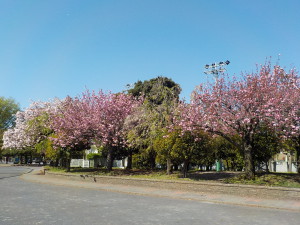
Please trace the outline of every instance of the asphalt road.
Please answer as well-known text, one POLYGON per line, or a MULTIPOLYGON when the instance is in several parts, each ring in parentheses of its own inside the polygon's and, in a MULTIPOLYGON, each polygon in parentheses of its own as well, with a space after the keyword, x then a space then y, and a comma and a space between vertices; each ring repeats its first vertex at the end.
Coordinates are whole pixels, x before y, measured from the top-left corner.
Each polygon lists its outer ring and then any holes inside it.
POLYGON ((35 168, 31 168, 27 167, 28 168, 20 167, 13 167, 7 166, 5 167, 0 167, 0 180, 2 180, 8 178, 17 177, 25 173, 27 173, 33 170, 35 168))
POLYGON ((0 167, 0 225, 29 225, 40 224, 73 225, 100 224, 107 225, 111 224, 116 225, 120 224, 124 225, 139 224, 183 224, 187 225, 192 224, 236 224, 240 225, 247 224, 266 224, 279 225, 298 224, 300 219, 300 213, 291 211, 220 204, 207 203, 203 202, 135 195, 73 187, 34 183, 29 182, 19 179, 19 175, 30 171, 30 168, 10 167, 0 167))

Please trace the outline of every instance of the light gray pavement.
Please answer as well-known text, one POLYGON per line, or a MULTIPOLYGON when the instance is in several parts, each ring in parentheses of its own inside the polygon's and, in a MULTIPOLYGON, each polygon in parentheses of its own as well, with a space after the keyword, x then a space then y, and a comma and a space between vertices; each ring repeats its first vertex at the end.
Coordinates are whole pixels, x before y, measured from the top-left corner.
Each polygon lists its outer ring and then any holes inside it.
POLYGON ((168 190, 120 185, 108 185, 89 182, 62 179, 38 174, 40 168, 24 168, 12 167, 0 168, 0 225, 10 225, 57 224, 61 225, 110 224, 118 225, 137 224, 161 224, 165 225, 182 224, 220 224, 224 225, 231 224, 248 225, 253 224, 292 225, 299 224, 300 214, 296 208, 278 209, 261 206, 260 203, 250 207, 243 203, 226 201, 229 196, 222 200, 220 196, 207 196, 197 193, 179 192, 168 190))
MULTIPOLYGON (((136 195, 153 196, 198 201, 222 204, 228 204, 244 206, 257 207, 261 207, 275 209, 280 209, 291 210, 295 211, 300 212, 300 203, 299 198, 294 200, 290 198, 288 199, 278 198, 274 199, 251 196, 252 195, 246 196, 230 195, 226 194, 209 192, 209 190, 205 190, 202 192, 175 190, 161 188, 149 187, 143 187, 128 185, 113 184, 89 182, 69 179, 65 179, 61 177, 54 176, 48 175, 42 175, 42 169, 37 168, 31 173, 27 173, 22 176, 21 179, 32 182, 56 185, 65 186, 85 188, 97 190, 111 191, 136 195)), ((210 188, 208 184, 207 189, 210 188)))

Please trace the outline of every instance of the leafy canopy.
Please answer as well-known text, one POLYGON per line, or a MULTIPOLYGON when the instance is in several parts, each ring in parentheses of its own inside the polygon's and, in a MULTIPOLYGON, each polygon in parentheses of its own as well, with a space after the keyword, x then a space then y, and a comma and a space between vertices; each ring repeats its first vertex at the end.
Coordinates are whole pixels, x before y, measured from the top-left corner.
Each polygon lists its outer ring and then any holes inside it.
POLYGON ((14 99, 2 97, 0 95, 0 130, 4 130, 9 128, 9 127, 13 126, 15 118, 14 115, 18 110, 19 112, 19 106, 15 101, 14 99))

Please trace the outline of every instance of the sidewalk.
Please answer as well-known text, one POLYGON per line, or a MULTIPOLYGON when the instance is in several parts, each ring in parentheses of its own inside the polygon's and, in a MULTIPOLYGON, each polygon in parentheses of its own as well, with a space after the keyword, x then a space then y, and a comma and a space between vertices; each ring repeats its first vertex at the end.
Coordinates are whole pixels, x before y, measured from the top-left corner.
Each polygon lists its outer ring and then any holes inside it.
POLYGON ((94 190, 109 191, 129 194, 138 195, 158 197, 172 198, 220 204, 229 204, 252 207, 259 207, 276 209, 296 211, 300 212, 300 202, 298 196, 294 200, 290 198, 286 200, 281 197, 279 198, 262 198, 259 196, 241 196, 233 194, 226 194, 210 191, 209 185, 207 185, 205 190, 201 191, 191 191, 170 189, 166 189, 161 187, 157 188, 149 186, 142 186, 119 184, 115 184, 100 182, 95 180, 95 182, 91 181, 79 180, 73 179, 69 177, 57 176, 49 174, 45 175, 41 174, 41 168, 37 168, 37 169, 27 174, 22 175, 21 179, 26 181, 39 183, 80 188, 85 188, 94 190))

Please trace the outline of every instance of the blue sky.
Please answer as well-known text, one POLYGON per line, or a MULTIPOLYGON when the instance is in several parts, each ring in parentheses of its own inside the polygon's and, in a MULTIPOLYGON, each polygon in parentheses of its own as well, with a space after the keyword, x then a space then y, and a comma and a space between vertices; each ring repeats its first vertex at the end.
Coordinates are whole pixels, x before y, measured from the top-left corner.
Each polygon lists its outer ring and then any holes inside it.
POLYGON ((280 65, 290 68, 295 67, 300 69, 300 0, 225 0, 97 0, 0 0, 0 78, 1 83, 0 96, 12 97, 24 108, 29 106, 30 102, 39 100, 46 101, 55 97, 77 96, 87 88, 93 90, 110 90, 115 93, 124 90, 126 85, 160 76, 169 77, 181 85, 183 91, 180 97, 188 99, 195 86, 208 81, 213 81, 212 77, 204 74, 204 65, 229 59, 231 61, 226 71, 231 75, 238 75, 242 71, 254 71, 257 64, 263 64, 270 55, 275 64, 280 53, 280 65))

